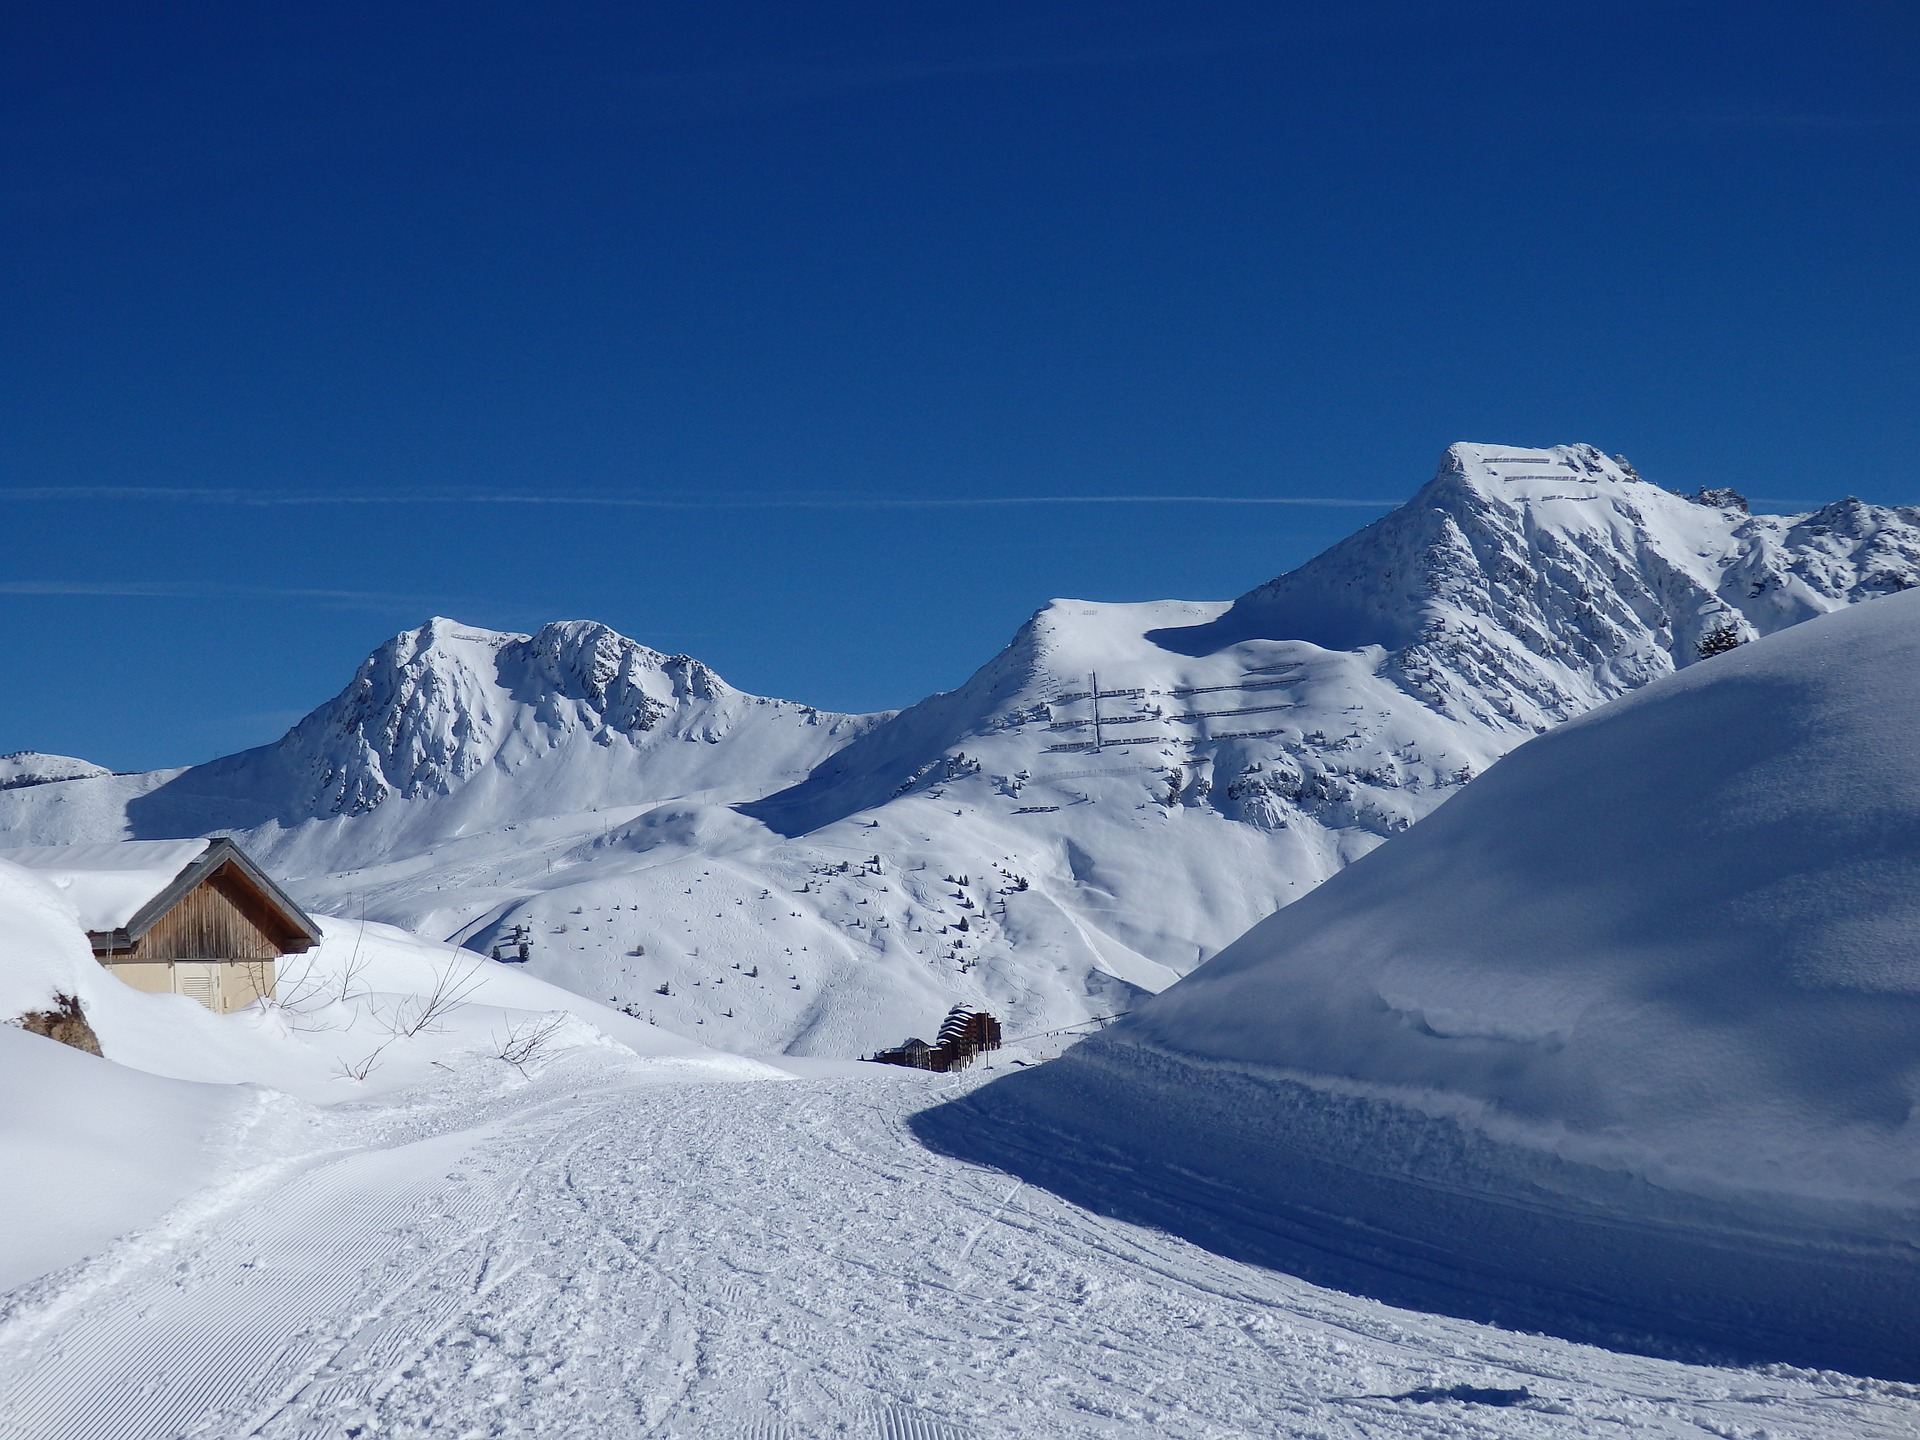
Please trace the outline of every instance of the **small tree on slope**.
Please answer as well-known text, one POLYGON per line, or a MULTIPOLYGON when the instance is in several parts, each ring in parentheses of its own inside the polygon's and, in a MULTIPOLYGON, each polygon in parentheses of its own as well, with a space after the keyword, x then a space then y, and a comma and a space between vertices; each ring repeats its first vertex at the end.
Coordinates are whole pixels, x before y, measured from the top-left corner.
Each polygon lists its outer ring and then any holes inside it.
POLYGON ((1705 659, 1724 653, 1746 643, 1737 626, 1728 622, 1718 625, 1706 632, 1698 643, 1696 649, 1700 658, 1705 659))

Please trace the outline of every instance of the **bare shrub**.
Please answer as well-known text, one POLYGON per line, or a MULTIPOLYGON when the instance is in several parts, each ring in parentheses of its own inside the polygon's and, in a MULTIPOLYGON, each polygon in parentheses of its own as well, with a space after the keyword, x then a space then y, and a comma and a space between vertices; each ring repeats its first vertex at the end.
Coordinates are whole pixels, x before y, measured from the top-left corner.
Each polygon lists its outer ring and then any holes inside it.
POLYGON ((383 1052, 393 1041, 384 1042, 358 1061, 342 1060, 336 1068, 336 1073, 339 1077, 359 1082, 364 1082, 376 1067, 383 1052))
POLYGON ((556 1012, 509 1025, 505 1037, 494 1037, 501 1042, 497 1057, 515 1068, 523 1077, 527 1075, 527 1067, 543 1057, 553 1038, 563 1027, 568 1017, 563 1013, 556 1012))
POLYGON ((262 979, 266 967, 250 967, 249 973, 256 997, 283 1013, 291 1029, 309 1034, 341 1028, 320 1022, 318 1012, 331 1006, 354 1004, 369 998, 361 980, 371 961, 364 953, 365 919, 363 912, 353 949, 338 975, 329 975, 320 965, 321 949, 316 947, 282 963, 272 993, 263 993, 262 979))
POLYGON ((389 1031, 396 1038, 410 1038, 425 1032, 438 1030, 443 1019, 463 1006, 484 983, 483 962, 477 958, 465 968, 453 961, 437 972, 433 989, 425 995, 401 1000, 387 1021, 389 1031))

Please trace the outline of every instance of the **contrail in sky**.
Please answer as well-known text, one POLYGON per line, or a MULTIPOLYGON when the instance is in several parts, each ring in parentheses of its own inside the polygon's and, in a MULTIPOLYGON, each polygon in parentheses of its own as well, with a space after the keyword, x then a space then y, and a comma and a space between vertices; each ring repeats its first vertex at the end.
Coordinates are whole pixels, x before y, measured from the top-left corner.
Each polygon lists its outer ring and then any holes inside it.
POLYGON ((998 496, 930 498, 863 496, 754 496, 732 499, 606 495, 551 495, 505 492, 443 494, 403 492, 349 494, 179 487, 92 486, 58 487, 30 486, 5 489, 0 495, 15 501, 144 501, 272 507, 451 505, 627 508, 674 511, 788 509, 852 510, 859 509, 949 509, 1094 505, 1182 505, 1384 509, 1399 505, 1399 500, 1316 497, 1187 495, 1182 494, 998 496))
POLYGON ((35 597, 92 597, 189 599, 266 598, 309 599, 352 605, 388 606, 437 603, 442 597, 329 588, 286 588, 215 583, 128 580, 86 581, 53 580, 49 581, 0 581, 0 595, 35 597))

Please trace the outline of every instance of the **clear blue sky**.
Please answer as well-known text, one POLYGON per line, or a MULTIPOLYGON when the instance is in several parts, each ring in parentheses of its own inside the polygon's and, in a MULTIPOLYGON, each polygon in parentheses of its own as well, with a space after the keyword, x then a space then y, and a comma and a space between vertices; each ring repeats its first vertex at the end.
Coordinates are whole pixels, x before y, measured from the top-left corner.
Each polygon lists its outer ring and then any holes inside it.
POLYGON ((15 0, 0 45, 0 573, 0 750, 39 747, 127 768, 194 761, 268 739, 341 686, 372 645, 436 612, 503 629, 593 617, 660 648, 697 653, 742 687, 844 709, 891 707, 959 682, 1049 596, 1225 598, 1279 572, 1378 513, 1357 508, 1186 503, 926 506, 902 502, 1139 495, 1400 500, 1427 477, 1447 441, 1594 442, 1676 489, 1729 483, 1787 506, 1838 497, 1920 501, 1920 8, 1912 4, 1491 4, 983 3, 102 5, 15 0), (503 503, 492 496, 671 501, 688 508, 503 503))

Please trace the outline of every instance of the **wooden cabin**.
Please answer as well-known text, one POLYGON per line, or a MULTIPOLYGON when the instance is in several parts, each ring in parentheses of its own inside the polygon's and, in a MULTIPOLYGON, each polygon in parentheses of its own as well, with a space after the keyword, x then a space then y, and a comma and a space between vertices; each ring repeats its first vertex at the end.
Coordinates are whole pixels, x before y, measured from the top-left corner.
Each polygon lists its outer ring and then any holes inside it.
POLYGON ((0 849, 0 858, 31 870, 73 901, 98 961, 123 982, 143 992, 181 994, 222 1015, 276 995, 279 958, 311 949, 321 939, 317 924, 230 839, 135 842, 0 849))

